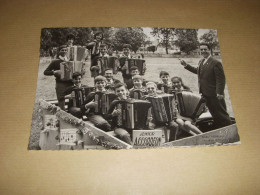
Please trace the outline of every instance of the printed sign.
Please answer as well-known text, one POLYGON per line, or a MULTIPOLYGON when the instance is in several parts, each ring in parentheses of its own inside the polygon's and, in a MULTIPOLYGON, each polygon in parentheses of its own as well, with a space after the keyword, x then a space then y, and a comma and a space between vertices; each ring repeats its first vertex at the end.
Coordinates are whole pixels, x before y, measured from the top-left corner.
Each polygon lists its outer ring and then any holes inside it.
POLYGON ((133 141, 134 147, 157 147, 161 145, 162 139, 162 130, 133 130, 133 141))
POLYGON ((60 144, 63 145, 67 145, 76 144, 74 143, 78 140, 76 138, 78 129, 74 128, 72 129, 61 129, 60 132, 60 144))

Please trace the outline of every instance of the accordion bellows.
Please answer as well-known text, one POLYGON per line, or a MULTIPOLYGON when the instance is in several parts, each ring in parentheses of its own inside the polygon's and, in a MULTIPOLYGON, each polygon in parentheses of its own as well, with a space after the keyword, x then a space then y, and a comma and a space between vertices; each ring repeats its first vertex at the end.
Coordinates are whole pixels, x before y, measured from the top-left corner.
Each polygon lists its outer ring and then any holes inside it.
POLYGON ((144 75, 145 71, 145 65, 146 67, 145 60, 141 59, 137 59, 133 58, 129 59, 126 57, 121 57, 119 58, 120 64, 125 64, 127 68, 126 73, 126 74, 130 74, 130 71, 131 67, 136 66, 137 66, 137 67, 139 71, 140 75, 144 75))
POLYGON ((66 55, 70 61, 81 61, 85 59, 86 57, 86 48, 79 46, 71 46, 73 47, 68 47, 68 50, 66 55))
POLYGON ((113 70, 113 74, 117 74, 119 66, 119 61, 117 57, 113 56, 106 56, 108 57, 103 57, 99 59, 98 65, 100 68, 101 74, 104 75, 106 69, 108 69, 108 68, 113 70))
POLYGON ((76 88, 72 90, 72 96, 71 94, 72 98, 73 106, 76 107, 81 107, 86 100, 86 98, 90 92, 92 92, 96 89, 93 87, 83 87, 81 88, 76 88))
POLYGON ((108 111, 113 100, 115 100, 117 97, 117 95, 113 93, 103 92, 96 92, 95 95, 95 102, 97 102, 97 107, 95 109, 95 113, 98 114, 103 114, 103 115, 107 114, 108 111))
POLYGON ((178 103, 178 108, 181 116, 186 117, 188 117, 194 119, 198 117, 199 117, 204 110, 205 104, 206 106, 204 99, 199 95, 195 94, 191 92, 177 92, 176 95, 178 103))
POLYGON ((83 62, 79 61, 70 61, 66 62, 62 62, 60 65, 61 74, 61 78, 60 79, 64 81, 70 80, 72 79, 72 75, 74 72, 78 72, 82 73, 83 69, 83 62))
POLYGON ((117 126, 131 130, 135 129, 137 130, 144 129, 148 128, 148 115, 151 104, 149 101, 143 100, 139 100, 131 99, 129 100, 119 100, 116 105, 118 110, 119 109, 121 110, 121 114, 117 119, 117 126))
POLYGON ((154 96, 148 96, 147 98, 151 103, 152 105, 153 117, 155 121, 164 122, 169 122, 175 119, 176 119, 176 113, 177 115, 176 108, 176 107, 174 95, 170 94, 160 94, 162 95, 154 96))

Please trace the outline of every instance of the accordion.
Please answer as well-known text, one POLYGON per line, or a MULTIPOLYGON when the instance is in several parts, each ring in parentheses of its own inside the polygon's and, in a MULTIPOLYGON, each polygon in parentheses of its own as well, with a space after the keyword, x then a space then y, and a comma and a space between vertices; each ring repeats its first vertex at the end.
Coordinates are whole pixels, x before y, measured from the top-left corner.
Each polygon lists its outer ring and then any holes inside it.
POLYGON ((87 54, 87 52, 86 48, 79 46, 73 46, 71 47, 66 48, 68 49, 68 50, 66 55, 69 60, 72 61, 82 61, 86 58, 87 54))
POLYGON ((156 120, 154 121, 163 122, 169 122, 177 118, 177 111, 176 106, 175 99, 174 95, 170 94, 160 94, 162 95, 154 96, 148 96, 147 99, 151 102, 152 106, 153 118, 156 120))
POLYGON ((81 107, 86 100, 87 95, 90 93, 95 91, 95 88, 93 87, 83 87, 79 88, 75 88, 73 89, 71 94, 72 100, 72 106, 75 107, 81 107))
POLYGON ((205 104, 205 100, 199 95, 195 94, 191 92, 187 92, 183 91, 184 92, 178 92, 176 93, 176 97, 177 99, 179 112, 181 116, 190 118, 195 119, 204 111, 205 104))
POLYGON ((95 113, 97 114, 101 114, 103 115, 107 114, 108 111, 113 100, 115 100, 117 97, 117 95, 113 93, 101 92, 96 92, 94 97, 95 101, 96 103, 97 101, 97 107, 95 109, 95 113))
POLYGON ((158 83, 157 86, 158 89, 165 93, 171 93, 172 89, 172 88, 167 85, 168 84, 158 83))
POLYGON ((147 129, 148 125, 148 121, 149 109, 151 107, 151 103, 149 101, 143 100, 127 99, 129 100, 119 100, 116 105, 117 109, 121 109, 121 115, 117 117, 117 126, 120 127, 131 130, 136 129, 147 129))
POLYGON ((132 98, 136 99, 140 99, 144 96, 148 94, 148 92, 144 90, 136 89, 132 90, 131 90, 129 94, 129 97, 132 98))
POLYGON ((66 62, 62 62, 60 65, 61 74, 61 78, 60 79, 64 81, 70 80, 72 79, 72 75, 74 72, 78 72, 82 73, 83 71, 83 62, 79 61, 70 61, 66 62))
POLYGON ((137 59, 131 58, 130 59, 126 57, 120 57, 119 60, 121 66, 125 65, 126 67, 126 74, 130 74, 130 71, 131 67, 136 66, 137 66, 137 67, 139 71, 140 75, 144 75, 146 67, 145 60, 141 59, 137 59))
POLYGON ((98 67, 99 65, 101 75, 104 75, 106 69, 112 69, 113 73, 113 74, 117 74, 118 70, 119 64, 118 58, 114 56, 109 56, 105 57, 100 57, 98 61, 98 67))

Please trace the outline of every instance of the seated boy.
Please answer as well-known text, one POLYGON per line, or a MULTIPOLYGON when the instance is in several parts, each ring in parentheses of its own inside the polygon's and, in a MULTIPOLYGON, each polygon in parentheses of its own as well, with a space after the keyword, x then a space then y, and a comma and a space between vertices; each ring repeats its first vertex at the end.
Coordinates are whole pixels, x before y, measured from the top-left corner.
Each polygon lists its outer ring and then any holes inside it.
POLYGON ((157 85, 158 89, 166 93, 168 93, 172 86, 172 84, 170 80, 169 81, 169 77, 170 77, 168 72, 166 71, 161 71, 159 75, 161 80, 157 85))
POLYGON ((143 85, 143 78, 139 75, 134 75, 132 79, 134 87, 129 90, 129 94, 130 98, 139 99, 143 98, 142 97, 142 96, 147 95, 147 91, 145 87, 143 85), (136 92, 138 91, 139 93, 136 92))
POLYGON ((115 92, 118 97, 118 98, 113 101, 108 112, 108 118, 112 119, 112 121, 111 125, 114 130, 115 134, 119 136, 119 140, 120 139, 131 145, 132 145, 131 137, 129 132, 125 129, 117 126, 117 117, 121 114, 121 110, 117 108, 116 109, 117 101, 120 100, 126 100, 127 98, 127 90, 125 84, 121 83, 119 83, 115 85, 115 92))
POLYGON ((109 68, 105 70, 105 75, 104 75, 106 79, 106 86, 107 90, 110 86, 116 85, 114 84, 121 82, 117 79, 113 78, 113 73, 112 69, 109 69, 109 68))
MULTIPOLYGON (((87 97, 86 100, 81 108, 82 113, 85 114, 85 112, 90 122, 94 124, 97 127, 105 131, 110 131, 111 129, 111 128, 110 124, 106 121, 102 115, 98 114, 95 113, 95 109, 97 105, 97 102, 95 102, 95 92, 91 92, 87 97)), ((106 92, 105 88, 106 84, 106 78, 102 76, 98 75, 100 76, 95 77, 94 81, 96 90, 96 92, 106 92)))
POLYGON ((73 93, 74 90, 80 89, 85 90, 85 88, 88 88, 88 86, 84 85, 81 84, 82 74, 78 72, 74 72, 76 73, 73 73, 72 78, 73 86, 68 87, 66 91, 64 92, 65 98, 69 98, 70 99, 68 107, 70 107, 69 108, 68 112, 72 114, 72 115, 77 117, 80 118, 82 117, 81 106, 83 105, 81 105, 86 97, 85 96, 84 98, 85 94, 83 91, 82 96, 83 99, 75 100, 77 101, 76 106, 74 102, 74 105, 72 99, 77 97, 72 97, 75 96, 75 92, 73 93))
MULTIPOLYGON (((164 122, 156 121, 155 117, 152 117, 152 120, 149 125, 150 127, 150 129, 158 128, 160 126, 165 126, 170 129, 170 136, 169 141, 172 141, 177 139, 177 135, 179 128, 178 129, 178 124, 173 120, 168 122, 164 122)), ((148 99, 149 96, 153 96, 153 97, 158 95, 157 91, 157 87, 155 83, 153 82, 147 82, 146 85, 147 90, 148 94, 147 96, 144 96, 144 99, 148 99)), ((168 141, 167 139, 166 141, 168 141)), ((152 112, 153 114, 153 111, 152 112)))

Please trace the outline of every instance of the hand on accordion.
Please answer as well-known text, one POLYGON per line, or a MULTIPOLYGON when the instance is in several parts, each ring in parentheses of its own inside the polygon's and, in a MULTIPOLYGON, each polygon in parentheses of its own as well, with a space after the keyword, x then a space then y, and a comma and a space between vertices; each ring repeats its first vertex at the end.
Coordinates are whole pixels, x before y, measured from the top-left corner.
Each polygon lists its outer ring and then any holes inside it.
POLYGON ((121 109, 116 109, 112 112, 112 116, 117 116, 121 115, 121 109))
POLYGON ((85 106, 86 110, 88 108, 96 108, 98 106, 97 102, 93 101, 92 101, 87 104, 85 106))
POLYGON ((57 71, 53 71, 54 76, 56 77, 60 77, 61 75, 61 70, 55 70, 57 71))
POLYGON ((71 94, 67 95, 66 94, 65 99, 72 99, 73 98, 71 94))
POLYGON ((122 70, 127 70, 127 66, 125 65, 123 65, 121 69, 122 70))

